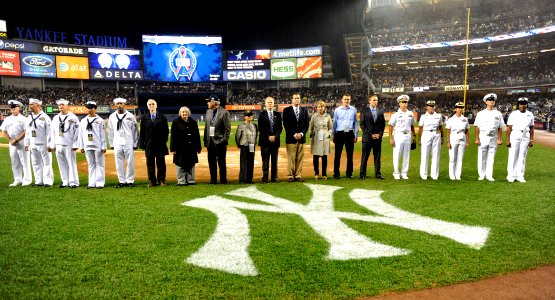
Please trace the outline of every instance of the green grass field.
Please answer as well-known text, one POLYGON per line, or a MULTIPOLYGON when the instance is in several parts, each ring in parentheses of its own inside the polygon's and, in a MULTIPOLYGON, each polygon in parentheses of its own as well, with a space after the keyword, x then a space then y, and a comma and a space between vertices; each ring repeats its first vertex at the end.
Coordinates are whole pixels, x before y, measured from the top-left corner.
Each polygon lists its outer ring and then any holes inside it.
MULTIPOLYGON (((9 188, 12 178, 7 148, 0 148, 0 299, 119 298, 150 298, 241 299, 245 298, 292 299, 349 299, 395 291, 413 290, 471 281, 555 263, 555 203, 554 199, 555 151, 538 145, 529 150, 526 172, 527 184, 505 182, 508 149, 502 145, 497 151, 494 176, 497 182, 477 181, 475 144, 467 149, 461 182, 448 180, 448 155, 446 147, 442 148, 440 180, 423 182, 418 175, 420 149, 411 152, 410 180, 392 180, 391 148, 384 139, 381 170, 387 180, 331 179, 325 182, 310 180, 304 183, 254 184, 250 190, 226 194, 248 186, 235 184, 221 185, 199 184, 195 186, 146 189, 146 181, 135 188, 114 189, 116 178, 107 178, 107 188, 100 190, 23 187, 9 188), (341 240, 346 228, 377 243, 411 251, 407 254, 387 257, 348 259, 330 259, 330 243, 298 214, 247 209, 237 209, 248 221, 248 254, 256 269, 256 276, 243 276, 190 263, 189 259, 211 239, 217 228, 233 231, 239 224, 221 222, 220 216, 206 209, 181 204, 192 200, 212 196, 245 203, 245 207, 272 206, 258 196, 264 193, 287 200, 299 207, 305 207, 313 197, 324 199, 327 190, 338 187, 333 193, 333 210, 347 216, 381 217, 382 212, 356 203, 351 193, 372 194, 372 190, 383 191, 380 198, 397 209, 442 221, 489 229, 484 245, 478 249, 443 236, 383 223, 345 217, 339 218, 347 228, 336 227, 336 239, 341 240)), ((219 255, 233 266, 236 243, 245 242, 233 234, 223 235, 233 242, 221 245, 219 255)), ((331 213, 315 218, 313 222, 325 222, 331 213)), ((60 181, 55 164, 55 185, 60 181)), ((305 165, 305 174, 311 174, 311 166, 305 165)), ((221 203, 215 197, 204 203, 221 203)), ((86 174, 81 174, 81 182, 86 182, 86 174)))

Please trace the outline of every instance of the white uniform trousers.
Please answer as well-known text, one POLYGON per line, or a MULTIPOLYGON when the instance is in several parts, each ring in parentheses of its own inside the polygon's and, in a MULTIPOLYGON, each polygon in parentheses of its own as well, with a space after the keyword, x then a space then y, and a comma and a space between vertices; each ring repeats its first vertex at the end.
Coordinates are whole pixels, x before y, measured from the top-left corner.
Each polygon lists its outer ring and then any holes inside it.
POLYGON ((118 146, 114 147, 116 168, 118 177, 119 183, 134 183, 135 171, 134 154, 134 150, 132 146, 118 146), (124 166, 124 161, 127 161, 127 166, 124 166))
POLYGON ((528 137, 524 137, 521 135, 515 134, 511 134, 510 138, 511 146, 509 149, 507 170, 508 174, 506 179, 511 182, 517 179, 520 181, 524 180, 524 176, 528 147, 530 140, 528 137))
POLYGON ((394 133, 394 141, 395 145, 393 149, 393 163, 394 171, 393 175, 395 179, 399 179, 399 176, 406 177, 408 172, 410 156, 410 145, 412 140, 410 132, 406 134, 402 133, 394 133), (399 170, 399 160, 402 156, 402 167, 400 172, 399 170))
POLYGON ((449 176, 451 180, 460 180, 462 171, 462 163, 465 151, 466 145, 466 140, 461 140, 454 138, 450 139, 451 149, 449 149, 449 176))
POLYGON ((53 185, 54 177, 52 163, 52 153, 48 152, 47 145, 30 145, 29 148, 33 170, 35 178, 35 184, 38 185, 44 184, 45 185, 53 185))
POLYGON ((493 180, 493 172, 494 160, 497 148, 497 136, 489 136, 485 134, 480 133, 480 145, 478 148, 478 169, 479 179, 483 179, 485 178, 489 180, 493 180))
POLYGON ((76 161, 76 154, 71 145, 67 146, 61 145, 56 145, 56 154, 60 175, 62 181, 62 185, 67 186, 79 186, 79 180, 76 161))
POLYGON ((85 154, 88 164, 88 187, 104 187, 105 183, 105 156, 102 150, 86 150, 85 154))
POLYGON ((18 184, 27 185, 31 184, 32 180, 32 176, 30 164, 30 156, 28 152, 24 150, 23 144, 16 146, 9 144, 9 150, 12 170, 14 181, 14 183, 18 184))
POLYGON ((424 131, 421 136, 421 151, 420 174, 421 179, 427 179, 428 173, 428 166, 430 155, 431 153, 431 162, 430 175, 432 179, 437 180, 439 175, 439 163, 440 155, 441 139, 441 135, 435 131, 433 132, 428 131, 424 131))

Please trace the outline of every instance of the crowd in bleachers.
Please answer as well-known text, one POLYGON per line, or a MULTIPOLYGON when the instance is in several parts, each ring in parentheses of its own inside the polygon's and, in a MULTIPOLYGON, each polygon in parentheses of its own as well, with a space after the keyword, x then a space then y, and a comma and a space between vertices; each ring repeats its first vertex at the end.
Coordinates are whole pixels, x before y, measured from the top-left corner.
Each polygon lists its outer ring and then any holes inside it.
MULTIPOLYGON (((310 88, 303 88, 295 89, 294 91, 300 92, 303 103, 315 103, 321 100, 325 102, 335 102, 339 101, 344 93, 348 93, 352 95, 352 98, 357 98, 364 97, 367 93, 366 87, 340 86, 333 86, 329 87, 310 88)), ((246 90, 233 90, 232 96, 228 100, 228 104, 263 104, 265 97, 271 95, 275 100, 275 104, 285 104, 290 103, 293 90, 291 89, 283 89, 269 88, 271 89, 258 90, 254 89, 246 90)))
POLYGON ((183 83, 185 84, 174 83, 155 82, 148 84, 141 84, 137 86, 137 92, 142 93, 148 92, 152 93, 204 93, 209 92, 216 93, 225 92, 226 88, 224 85, 218 85, 211 83, 183 83))
POLYGON ((44 105, 55 105, 58 99, 63 98, 70 101, 70 105, 84 105, 88 101, 96 101, 98 105, 111 105, 113 100, 114 99, 119 97, 127 99, 127 103, 130 105, 136 105, 137 101, 134 89, 123 89, 119 91, 115 89, 99 88, 85 88, 81 89, 69 88, 50 88, 48 87, 43 90, 37 89, 29 89, 5 86, 0 86, 0 104, 6 105, 9 100, 18 100, 28 105, 28 98, 35 98, 41 100, 44 105))
MULTIPOLYGON (((387 14, 382 10, 371 11, 370 16, 366 18, 365 27, 368 37, 373 47, 379 47, 410 44, 426 43, 461 40, 466 38, 467 12, 463 3, 458 4, 448 3, 425 4, 420 6, 407 9, 396 7, 387 8, 387 14)), ((478 2, 471 7, 471 13, 470 38, 477 38, 517 32, 553 25, 555 13, 555 6, 552 1, 544 0, 528 0, 526 1, 488 1, 478 2)))
MULTIPOLYGON (((505 87, 514 86, 530 83, 551 83, 555 82, 555 66, 553 63, 555 55, 551 54, 538 57, 533 59, 525 58, 518 58, 502 60, 495 64, 470 64, 468 68, 468 74, 467 83, 473 87, 496 87, 501 86, 505 87)), ((464 64, 455 65, 451 64, 440 67, 434 66, 422 67, 390 68, 372 69, 370 76, 377 87, 398 87, 431 86, 460 85, 464 82, 464 64)))

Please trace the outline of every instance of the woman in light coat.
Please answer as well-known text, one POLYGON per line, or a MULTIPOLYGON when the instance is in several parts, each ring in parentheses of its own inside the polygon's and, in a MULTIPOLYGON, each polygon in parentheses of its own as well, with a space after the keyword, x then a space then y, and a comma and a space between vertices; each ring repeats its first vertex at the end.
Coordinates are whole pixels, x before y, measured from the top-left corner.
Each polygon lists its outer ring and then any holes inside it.
POLYGON ((327 180, 327 155, 331 153, 330 140, 333 127, 332 117, 326 113, 326 107, 324 101, 319 101, 317 104, 317 112, 313 114, 309 125, 309 129, 311 140, 311 152, 313 156, 313 163, 315 175, 314 179, 318 180, 320 178, 327 180), (319 164, 320 156, 322 159, 322 168, 321 177, 319 177, 319 164))

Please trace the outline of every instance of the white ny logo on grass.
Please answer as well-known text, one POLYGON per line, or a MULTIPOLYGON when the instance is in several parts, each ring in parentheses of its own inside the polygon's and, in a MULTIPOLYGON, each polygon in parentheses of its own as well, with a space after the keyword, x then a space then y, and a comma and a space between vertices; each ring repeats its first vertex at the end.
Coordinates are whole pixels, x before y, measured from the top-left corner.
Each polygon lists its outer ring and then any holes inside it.
POLYGON ((385 257, 410 254, 410 250, 390 246, 375 242, 344 224, 341 219, 355 220, 393 225, 413 230, 417 230, 445 237, 475 249, 480 249, 485 243, 489 234, 489 228, 462 225, 430 218, 404 211, 384 202, 379 196, 383 191, 355 189, 349 193, 350 198, 358 204, 379 215, 364 215, 357 213, 334 211, 333 206, 333 193, 342 187, 312 184, 304 184, 312 190, 313 196, 307 205, 300 204, 259 191, 255 186, 235 190, 225 194, 236 196, 246 197, 265 202, 271 205, 254 204, 236 201, 217 196, 211 196, 195 199, 182 203, 183 205, 205 209, 214 213, 218 219, 215 231, 207 242, 187 259, 188 263, 202 267, 245 276, 256 276, 258 272, 248 252, 250 241, 250 234, 248 220, 241 210, 252 210, 279 213, 289 213, 298 215, 331 245, 326 259, 335 260, 346 260, 385 257))

